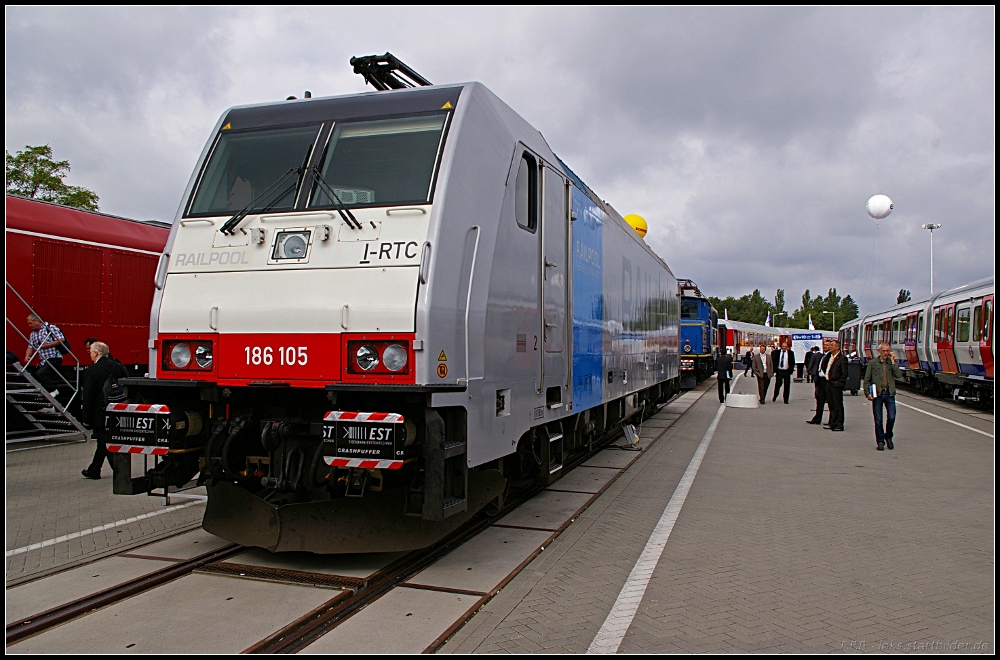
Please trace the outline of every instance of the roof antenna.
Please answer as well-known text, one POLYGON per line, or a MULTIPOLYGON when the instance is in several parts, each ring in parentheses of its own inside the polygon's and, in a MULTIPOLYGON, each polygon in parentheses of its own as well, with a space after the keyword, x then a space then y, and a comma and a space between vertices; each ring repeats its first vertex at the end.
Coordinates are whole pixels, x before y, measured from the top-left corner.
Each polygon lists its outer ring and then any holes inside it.
POLYGON ((419 86, 431 86, 432 83, 387 51, 383 56, 375 55, 356 57, 351 58, 350 63, 353 67, 354 72, 364 77, 366 82, 380 91, 384 91, 392 89, 404 89, 419 86))

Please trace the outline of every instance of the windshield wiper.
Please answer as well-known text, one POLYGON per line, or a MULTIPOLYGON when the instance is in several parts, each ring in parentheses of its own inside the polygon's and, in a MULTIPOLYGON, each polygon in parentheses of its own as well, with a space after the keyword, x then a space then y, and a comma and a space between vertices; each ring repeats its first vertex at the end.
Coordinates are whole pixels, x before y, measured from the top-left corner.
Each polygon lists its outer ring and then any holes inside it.
POLYGON ((319 185, 323 187, 333 199, 337 210, 344 221, 352 230, 357 229, 363 229, 361 224, 346 206, 334 190, 325 180, 318 167, 314 165, 310 170, 319 185))
MULTIPOLYGON (((302 167, 293 167, 280 177, 266 189, 258 195, 245 207, 234 215, 220 228, 220 232, 229 235, 233 235, 237 227, 248 214, 253 210, 257 208, 257 203, 290 177, 293 173, 301 176, 306 169, 302 167)), ((281 195, 273 200, 272 203, 261 210, 269 210, 273 204, 288 194, 288 188, 281 190, 281 195)), ((298 183, 298 178, 291 188, 294 190, 298 183)))

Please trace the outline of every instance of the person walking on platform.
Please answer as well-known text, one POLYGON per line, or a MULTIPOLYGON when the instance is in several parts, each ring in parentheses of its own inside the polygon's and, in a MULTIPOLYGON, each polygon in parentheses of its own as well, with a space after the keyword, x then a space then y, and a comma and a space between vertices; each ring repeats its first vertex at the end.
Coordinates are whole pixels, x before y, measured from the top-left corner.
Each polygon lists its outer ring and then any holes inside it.
POLYGON ((784 339, 781 344, 781 348, 772 352, 772 363, 774 367, 775 377, 775 385, 773 393, 772 401, 776 401, 780 391, 784 385, 783 400, 785 404, 789 403, 791 381, 793 371, 795 367, 795 357, 788 340, 784 339))
POLYGON ((751 370, 752 366, 753 351, 750 348, 742 358, 745 369, 744 372, 744 376, 747 376, 748 372, 751 370))
POLYGON ((863 386, 868 400, 873 402, 873 411, 877 449, 881 452, 886 446, 890 450, 894 449, 893 438, 893 429, 896 416, 895 395, 896 391, 895 382, 903 377, 888 343, 884 342, 878 346, 878 358, 868 362, 863 381, 863 386), (884 406, 885 426, 883 430, 883 408, 884 406))
POLYGON ((716 359, 716 364, 718 384, 719 396, 720 403, 725 403, 726 398, 730 392, 730 382, 733 376, 733 357, 727 353, 720 353, 716 359))
POLYGON ((105 414, 107 403, 105 392, 105 385, 110 379, 115 381, 128 375, 127 371, 121 363, 110 357, 110 351, 107 344, 97 341, 90 345, 90 355, 93 365, 88 370, 83 391, 83 402, 82 424, 92 430, 96 445, 94 456, 90 465, 81 472, 84 477, 90 479, 100 479, 104 462, 108 455, 106 445, 108 438, 108 431, 105 425, 105 414))
POLYGON ((752 360, 752 371, 757 380, 759 399, 761 404, 765 404, 767 391, 770 383, 770 379, 774 372, 772 357, 767 351, 766 345, 760 344, 759 353, 754 354, 752 360))
POLYGON ((844 431, 845 417, 843 399, 843 392, 848 374, 848 361, 841 351, 840 342, 835 339, 830 339, 831 352, 826 373, 826 399, 830 408, 830 416, 829 427, 831 431, 844 431))

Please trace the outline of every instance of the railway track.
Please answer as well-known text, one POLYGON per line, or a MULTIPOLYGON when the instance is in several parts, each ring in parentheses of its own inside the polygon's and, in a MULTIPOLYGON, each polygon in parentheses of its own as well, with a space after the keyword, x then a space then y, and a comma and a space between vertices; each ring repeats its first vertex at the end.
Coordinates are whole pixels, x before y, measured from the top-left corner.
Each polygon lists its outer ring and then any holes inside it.
MULTIPOLYGON (((239 556, 248 549, 234 544, 227 545, 34 615, 6 624, 7 647, 45 632, 63 624, 192 574, 200 574, 331 589, 331 596, 320 604, 277 630, 243 649, 244 653, 294 653, 305 648, 398 586, 413 587, 407 581, 448 555, 520 507, 547 487, 537 486, 523 490, 508 500, 504 507, 491 515, 480 515, 431 547, 405 554, 365 577, 354 577, 323 572, 241 562, 239 556)), ((550 536, 511 573, 489 592, 457 590, 475 599, 469 609, 423 651, 431 653, 537 555, 624 472, 627 467, 621 469, 558 529, 550 530, 550 536)), ((621 437, 620 433, 605 439, 590 452, 580 456, 567 465, 566 474, 585 463, 621 437)), ((127 551, 135 556, 137 549, 127 551)))

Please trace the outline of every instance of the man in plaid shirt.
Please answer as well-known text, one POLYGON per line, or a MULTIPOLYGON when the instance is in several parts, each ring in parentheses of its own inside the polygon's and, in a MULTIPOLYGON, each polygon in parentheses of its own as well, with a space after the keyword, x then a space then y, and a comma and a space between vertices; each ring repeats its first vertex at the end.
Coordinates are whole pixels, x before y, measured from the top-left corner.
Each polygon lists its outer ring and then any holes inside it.
POLYGON ((45 323, 35 314, 30 314, 26 319, 31 330, 24 363, 28 364, 36 352, 38 352, 40 365, 35 374, 35 378, 55 397, 59 395, 58 386, 62 380, 58 374, 58 369, 62 363, 62 354, 57 348, 65 338, 62 332, 57 326, 45 323))

